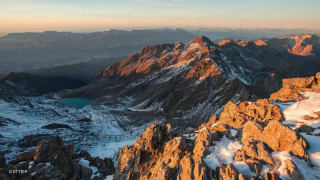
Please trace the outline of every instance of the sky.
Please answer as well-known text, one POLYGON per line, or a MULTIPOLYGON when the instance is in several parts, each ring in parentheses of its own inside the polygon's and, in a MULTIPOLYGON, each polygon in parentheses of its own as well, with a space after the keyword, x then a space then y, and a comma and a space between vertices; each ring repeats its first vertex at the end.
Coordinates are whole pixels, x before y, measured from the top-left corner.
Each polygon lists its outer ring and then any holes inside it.
POLYGON ((241 28, 287 28, 291 29, 296 28, 320 29, 320 0, 0 0, 0 33, 50 30, 87 32, 105 30, 112 28, 144 28, 167 27, 218 27, 241 28))

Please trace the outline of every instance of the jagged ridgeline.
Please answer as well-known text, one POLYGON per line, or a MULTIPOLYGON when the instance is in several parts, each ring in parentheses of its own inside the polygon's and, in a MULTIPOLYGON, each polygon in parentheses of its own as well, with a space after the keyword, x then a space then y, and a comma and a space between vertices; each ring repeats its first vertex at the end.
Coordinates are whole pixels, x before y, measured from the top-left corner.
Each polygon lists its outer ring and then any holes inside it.
POLYGON ((320 141, 320 86, 319 35, 303 34, 269 39, 261 39, 247 42, 243 41, 225 40, 215 43, 205 37, 198 37, 186 44, 181 43, 147 46, 119 62, 106 67, 103 72, 99 72, 89 84, 80 88, 61 91, 54 96, 24 97, 9 79, 0 79, 1 91, 0 109, 6 109, 7 113, 0 113, 0 143, 8 142, 6 146, 0 146, 5 157, 0 156, 0 177, 18 179, 23 177, 55 179, 99 179, 112 178, 117 180, 128 179, 177 179, 181 180, 206 179, 268 179, 320 179, 319 145, 320 141), (67 107, 58 102, 57 98, 86 98, 92 100, 92 105, 81 109, 67 107), (30 173, 15 175, 5 174, 3 170, 11 170, 22 168, 30 173), (10 97, 11 101, 2 97, 10 97), (15 138, 9 137, 15 133, 15 138))
POLYGON ((83 96, 95 99, 95 104, 111 104, 124 103, 129 106, 131 111, 125 112, 127 116, 132 116, 131 124, 140 125, 147 122, 162 121, 171 123, 173 127, 195 127, 208 120, 210 115, 221 112, 224 105, 229 101, 239 102, 250 99, 265 98, 282 87, 281 78, 313 76, 320 68, 319 53, 319 37, 314 35, 298 35, 267 40, 259 40, 247 42, 241 41, 223 40, 216 44, 205 37, 198 37, 186 44, 181 43, 147 46, 120 62, 107 67, 103 72, 97 74, 96 79, 88 85, 82 88, 62 93, 62 96, 67 97, 83 96), (296 55, 303 51, 303 55, 296 55))

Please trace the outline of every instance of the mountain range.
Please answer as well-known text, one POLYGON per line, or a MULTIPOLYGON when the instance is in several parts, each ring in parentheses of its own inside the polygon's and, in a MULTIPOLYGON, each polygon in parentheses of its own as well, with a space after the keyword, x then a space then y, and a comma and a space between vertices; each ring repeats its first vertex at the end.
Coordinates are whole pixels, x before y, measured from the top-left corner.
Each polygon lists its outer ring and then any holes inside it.
POLYGON ((55 66, 61 66, 90 61, 103 58, 112 58, 117 59, 125 57, 137 51, 146 45, 152 45, 168 43, 173 43, 180 41, 185 43, 193 39, 197 36, 206 36, 216 42, 226 38, 236 40, 240 39, 249 41, 261 38, 274 38, 289 34, 298 34, 304 32, 316 32, 316 30, 296 29, 291 30, 281 29, 239 29, 217 28, 207 28, 191 29, 188 28, 184 29, 157 29, 135 30, 120 30, 112 29, 107 31, 87 33, 57 32, 57 31, 34 32, 18 33, 12 33, 0 38, 0 53, 1 57, 0 62, 2 65, 0 68, 0 74, 13 71, 15 72, 30 71, 45 68, 51 68, 55 66))
POLYGON ((239 40, 239 39, 247 41, 253 40, 261 38, 267 39, 274 38, 287 35, 304 34, 302 33, 308 32, 314 34, 319 33, 319 30, 303 29, 283 29, 261 28, 240 28, 236 29, 230 28, 196 28, 198 29, 193 29, 187 30, 190 32, 198 36, 205 36, 209 38, 214 41, 218 41, 226 38, 228 39, 232 39, 239 40))
POLYGON ((34 33, 30 32, 24 33, 15 33, 9 34, 0 38, 0 46, 1 64, 0 73, 15 71, 26 71, 44 68, 49 68, 55 66, 71 64, 88 61, 92 59, 100 58, 123 57, 128 55, 136 51, 145 45, 152 44, 172 43, 178 41, 188 41, 194 38, 194 35, 181 29, 169 30, 171 29, 157 30, 134 30, 130 31, 122 30, 115 30, 111 30, 102 32, 84 33, 59 32, 55 31, 46 31, 42 33, 34 33))
MULTIPOLYGON (((283 78, 312 76, 319 71, 320 64, 319 57, 319 36, 304 33, 305 35, 289 36, 266 40, 242 41, 222 40, 216 44, 205 37, 198 37, 186 44, 179 42, 172 44, 167 44, 151 46, 146 46, 138 52, 119 62, 109 66, 102 72, 97 74, 96 79, 86 86, 61 93, 62 97, 82 97, 93 98, 96 104, 121 103, 120 99, 130 97, 129 105, 133 110, 127 114, 140 114, 141 109, 157 115, 156 120, 152 115, 147 121, 161 120, 182 127, 197 126, 207 120, 212 113, 219 113, 224 105, 231 100, 237 102, 250 99, 267 98, 272 93, 281 88, 283 78)), ((132 123, 141 123, 136 118, 132 118, 132 123)))
POLYGON ((94 63, 86 62, 64 66, 4 74, 0 79, 0 178, 7 179, 35 178, 42 179, 152 179, 267 179, 319 179, 320 108, 319 104, 320 94, 320 38, 318 34, 299 34, 267 39, 263 38, 248 41, 225 39, 215 42, 204 36, 193 37, 190 41, 178 40, 176 42, 145 45, 138 51, 121 60, 101 58, 94 63), (90 100, 90 104, 81 109, 67 106, 61 99, 67 100, 74 99, 90 100), (18 169, 27 170, 25 174, 8 174, 7 172, 18 169), (89 67, 100 72, 89 72, 89 67), (82 73, 70 72, 77 69, 82 73))

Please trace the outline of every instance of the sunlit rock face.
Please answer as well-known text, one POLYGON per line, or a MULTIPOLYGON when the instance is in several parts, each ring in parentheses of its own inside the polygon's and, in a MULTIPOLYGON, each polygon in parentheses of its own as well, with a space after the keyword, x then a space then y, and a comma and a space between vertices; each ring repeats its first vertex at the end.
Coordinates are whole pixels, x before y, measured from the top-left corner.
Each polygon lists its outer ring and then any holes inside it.
MULTIPOLYGON (((304 120, 307 121, 314 121, 314 124, 310 123, 303 126, 293 126, 289 125, 286 116, 290 117, 291 111, 286 112, 283 105, 280 102, 280 107, 273 101, 266 99, 259 99, 253 102, 246 101, 241 103, 228 102, 220 116, 213 115, 207 123, 201 124, 198 128, 194 129, 176 131, 172 131, 169 125, 154 124, 148 127, 143 135, 135 142, 133 146, 127 146, 120 152, 118 162, 116 169, 115 179, 224 179, 253 179, 257 178, 274 179, 316 179, 320 178, 320 174, 318 171, 319 165, 316 152, 320 152, 317 143, 320 139, 315 130, 318 126, 317 111, 313 116, 315 119, 304 120)), ((307 100, 306 98, 317 98, 317 96, 308 94, 302 102, 307 100)), ((303 90, 317 90, 316 85, 309 88, 303 90)), ((305 111, 304 106, 301 105, 302 110, 297 107, 296 111, 305 111)), ((317 106, 317 102, 310 104, 312 100, 308 103, 312 107, 317 106)), ((300 119, 295 120, 301 123, 300 119)))
POLYGON ((272 94, 271 93, 270 99, 272 100, 285 101, 283 102, 290 101, 299 101, 305 99, 301 94, 303 92, 320 92, 320 73, 318 73, 314 76, 302 78, 297 78, 283 79, 282 81, 283 83, 283 87, 278 91, 272 94))
POLYGON ((319 55, 320 51, 320 45, 319 36, 312 34, 302 34, 298 35, 285 36, 275 39, 273 39, 266 41, 267 44, 273 47, 288 51, 289 53, 302 56, 319 55))

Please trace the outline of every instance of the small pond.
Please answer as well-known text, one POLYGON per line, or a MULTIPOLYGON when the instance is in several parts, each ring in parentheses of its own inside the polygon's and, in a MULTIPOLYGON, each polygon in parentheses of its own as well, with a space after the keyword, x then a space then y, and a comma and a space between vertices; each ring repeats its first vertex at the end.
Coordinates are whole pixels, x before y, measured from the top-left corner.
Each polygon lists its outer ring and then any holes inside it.
POLYGON ((58 101, 63 103, 67 106, 76 108, 80 109, 86 106, 86 105, 90 105, 92 103, 92 99, 82 98, 61 98, 63 99, 59 99, 58 101))

